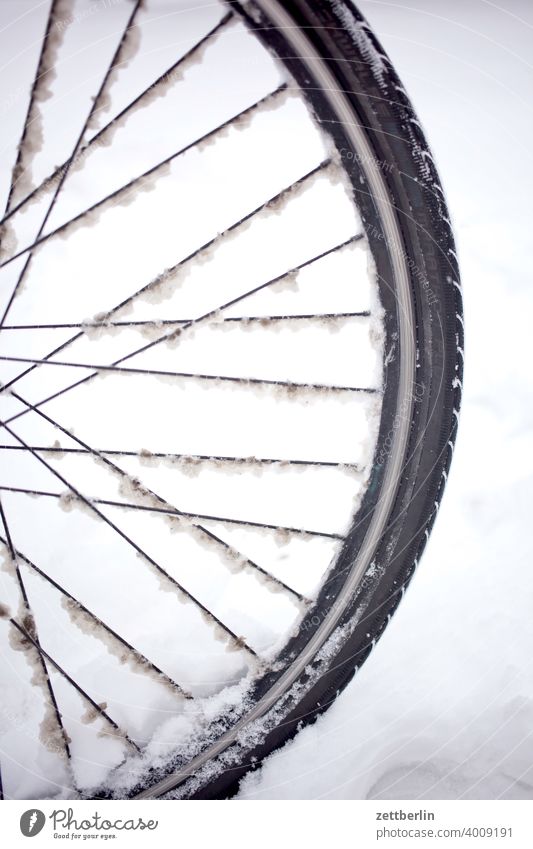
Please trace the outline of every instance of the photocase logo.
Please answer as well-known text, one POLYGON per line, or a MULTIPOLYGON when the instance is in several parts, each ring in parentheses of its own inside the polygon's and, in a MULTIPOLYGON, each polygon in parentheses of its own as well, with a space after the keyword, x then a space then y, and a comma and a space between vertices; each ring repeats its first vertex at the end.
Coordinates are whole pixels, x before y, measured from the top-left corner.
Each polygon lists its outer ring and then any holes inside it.
POLYGON ((20 829, 23 835, 27 837, 32 837, 40 833, 44 826, 46 819, 45 815, 41 810, 35 809, 30 809, 23 813, 20 819, 20 829))

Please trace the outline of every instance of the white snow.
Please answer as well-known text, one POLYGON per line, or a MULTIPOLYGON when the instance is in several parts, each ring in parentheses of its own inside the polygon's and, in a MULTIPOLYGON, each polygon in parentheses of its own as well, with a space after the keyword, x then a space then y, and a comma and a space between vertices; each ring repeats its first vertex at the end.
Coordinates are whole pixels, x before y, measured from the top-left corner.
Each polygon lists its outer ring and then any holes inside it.
POLYGON ((427 132, 448 200, 458 244, 466 312, 465 390, 458 441, 447 490, 421 566, 396 615, 365 665, 328 713, 242 782, 239 799, 533 798, 533 673, 530 665, 533 648, 533 591, 530 507, 533 496, 531 414, 530 322, 533 309, 530 262, 532 181, 528 161, 532 126, 530 61, 533 19, 531 6, 520 0, 508 0, 497 5, 476 1, 459 4, 413 0, 408 8, 398 0, 383 3, 361 0, 359 4, 391 58, 427 132))

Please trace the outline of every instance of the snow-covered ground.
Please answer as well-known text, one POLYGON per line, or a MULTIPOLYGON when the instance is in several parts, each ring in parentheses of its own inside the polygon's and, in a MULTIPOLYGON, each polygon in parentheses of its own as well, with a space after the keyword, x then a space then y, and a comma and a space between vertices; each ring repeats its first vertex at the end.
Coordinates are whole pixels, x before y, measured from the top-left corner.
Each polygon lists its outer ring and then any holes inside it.
POLYGON ((418 573, 395 618, 369 660, 331 710, 242 783, 239 799, 309 798, 533 798, 533 541, 530 507, 533 496, 532 386, 529 339, 533 299, 530 262, 532 181, 530 164, 533 6, 525 0, 506 0, 498 5, 486 0, 410 0, 409 4, 396 1, 360 0, 360 6, 391 56, 425 126, 447 192, 458 243, 464 288, 467 326, 466 390, 454 465, 441 513, 418 573))

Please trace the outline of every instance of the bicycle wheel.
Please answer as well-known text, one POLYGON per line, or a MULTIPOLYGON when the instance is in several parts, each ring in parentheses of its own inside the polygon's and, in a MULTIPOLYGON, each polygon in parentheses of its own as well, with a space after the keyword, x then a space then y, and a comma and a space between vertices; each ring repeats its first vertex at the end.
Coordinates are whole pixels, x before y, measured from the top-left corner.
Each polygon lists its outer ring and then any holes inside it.
POLYGON ((27 798, 42 796, 216 798, 232 793, 243 774, 328 706, 366 658, 398 603, 424 548, 442 494, 455 439, 462 378, 462 317, 458 269, 443 193, 419 123, 387 57, 359 13, 349 3, 261 0, 185 8, 180 3, 124 2, 96 16, 87 7, 54 0, 41 23, 43 34, 6 196, 0 269, 3 456, 1 494, 4 554, 2 614, 3 676, 10 693, 3 719, 2 772, 5 795, 27 798), (72 73, 84 53, 84 79, 72 73))

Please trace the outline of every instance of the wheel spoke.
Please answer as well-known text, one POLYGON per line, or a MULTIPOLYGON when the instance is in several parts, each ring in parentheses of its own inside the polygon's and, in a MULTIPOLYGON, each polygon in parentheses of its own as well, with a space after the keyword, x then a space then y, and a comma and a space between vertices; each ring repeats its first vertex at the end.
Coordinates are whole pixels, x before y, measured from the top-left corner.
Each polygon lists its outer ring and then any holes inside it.
MULTIPOLYGON (((70 503, 77 499, 88 506, 97 504, 127 509, 143 511, 170 516, 181 517, 192 520, 211 521, 227 524, 233 524, 241 526, 275 531, 307 537, 318 537, 343 541, 344 535, 311 529, 301 528, 215 515, 188 512, 171 507, 161 507, 85 496, 74 490, 71 485, 67 484, 74 493, 74 498, 66 500, 70 503)), ((33 496, 47 497, 65 500, 65 494, 60 492, 52 492, 40 490, 0 485, 0 491, 16 492, 33 496)), ((297 595, 301 601, 308 601, 299 594, 285 585, 286 589, 292 594, 297 595)), ((269 573, 265 573, 269 578, 273 578, 269 573)), ((207 533, 207 529, 203 529, 207 533)))
MULTIPOLYGON (((148 450, 134 451, 102 449, 89 450, 84 448, 67 448, 59 446, 34 446, 29 447, 35 451, 46 453, 66 455, 71 454, 132 457, 147 462, 158 460, 169 460, 179 468, 181 466, 186 469, 203 463, 210 464, 216 469, 226 466, 262 466, 266 468, 270 466, 281 470, 288 470, 292 467, 326 467, 357 472, 361 471, 360 465, 349 462, 343 462, 312 460, 250 457, 245 457, 195 454, 195 455, 160 452, 153 452, 148 450)), ((0 445, 0 450, 21 451, 27 450, 23 445, 0 445)), ((74 437, 69 431, 69 438, 74 437)))
POLYGON ((92 364, 64 361, 16 357, 0 355, 0 361, 27 363, 59 367, 89 369, 95 372, 95 376, 105 373, 132 374, 148 376, 190 379, 201 381, 217 381, 256 387, 279 387, 287 390, 288 397, 294 397, 312 391, 323 393, 380 393, 377 388, 370 387, 348 386, 328 384, 303 383, 262 378, 184 372, 128 367, 113 365, 92 364))
MULTIPOLYGON (((95 330, 103 328, 134 328, 139 327, 158 328, 166 326, 176 326, 194 323, 195 319, 187 318, 179 319, 161 319, 138 321, 119 321, 67 323, 20 325, 4 325, 2 331, 30 330, 71 329, 95 330)), ((318 320, 341 320, 351 318, 366 318, 371 316, 370 310, 355 312, 328 313, 244 316, 223 317, 223 323, 258 323, 265 326, 270 322, 318 320)))

